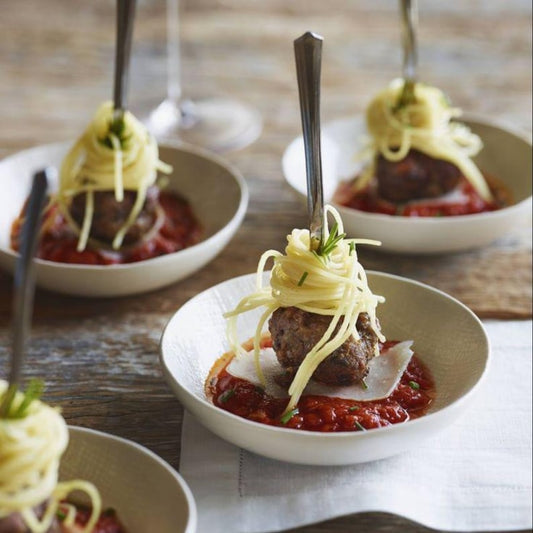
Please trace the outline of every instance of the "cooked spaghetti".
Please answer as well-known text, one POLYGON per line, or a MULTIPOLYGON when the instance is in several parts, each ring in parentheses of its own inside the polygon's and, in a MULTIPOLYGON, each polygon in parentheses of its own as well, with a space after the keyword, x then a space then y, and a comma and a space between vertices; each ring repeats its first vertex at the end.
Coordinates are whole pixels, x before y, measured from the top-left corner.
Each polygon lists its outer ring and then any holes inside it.
MULTIPOLYGON (((368 313, 372 328, 381 342, 385 340, 380 331, 376 316, 376 306, 385 299, 373 294, 368 286, 366 274, 358 259, 354 244, 380 244, 375 241, 346 239, 343 230, 342 221, 337 211, 330 206, 325 206, 324 241, 332 244, 327 254, 312 249, 309 230, 294 229, 287 237, 288 244, 284 254, 271 249, 261 256, 258 266, 255 292, 241 300, 235 309, 225 314, 228 319, 228 337, 232 350, 238 355, 244 351, 237 337, 237 317, 244 312, 261 307, 265 308, 257 324, 254 339, 255 366, 259 378, 264 381, 260 360, 260 346, 262 329, 269 316, 278 308, 294 306, 304 311, 332 317, 330 324, 323 336, 307 354, 299 367, 289 388, 290 399, 286 411, 293 409, 318 365, 340 346, 352 335, 357 341, 360 337, 355 325, 360 313, 368 313), (274 262, 269 285, 263 286, 263 274, 267 261, 272 258, 274 262), (327 222, 327 213, 331 213, 336 222, 330 233, 327 222)), ((376 356, 380 350, 376 344, 376 356)))
POLYGON ((385 159, 395 162, 403 160, 412 148, 436 159, 446 161, 456 166, 485 201, 492 200, 492 194, 482 174, 471 158, 481 150, 483 145, 481 139, 466 126, 452 120, 461 115, 461 111, 450 106, 443 92, 437 88, 420 83, 415 83, 412 101, 400 102, 404 85, 403 80, 395 80, 384 90, 377 94, 368 106, 366 114, 367 127, 370 138, 369 144, 362 154, 363 157, 370 157, 370 162, 358 179, 353 183, 357 191, 368 185, 376 170, 376 156, 381 154, 385 159))
POLYGON ((89 237, 94 209, 94 191, 114 191, 116 202, 121 202, 124 197, 124 190, 132 190, 137 192, 136 200, 125 222, 115 235, 112 245, 113 249, 119 249, 128 230, 135 221, 143 206, 148 188, 155 183, 158 170, 164 173, 170 173, 172 168, 159 160, 157 143, 153 137, 146 129, 131 113, 126 111, 120 121, 114 121, 112 102, 106 102, 100 106, 90 124, 65 157, 61 166, 59 188, 56 199, 64 216, 79 235, 77 250, 84 251, 89 237), (73 197, 81 193, 85 193, 85 214, 80 228, 68 211, 73 197))
MULTIPOLYGON (((91 483, 80 480, 58 482, 58 471, 61 457, 68 444, 68 428, 58 409, 53 408, 38 400, 33 400, 22 417, 0 417, 0 519, 18 512, 32 533, 46 533, 55 519, 59 504, 71 492, 77 490, 83 491, 90 497, 92 504, 92 511, 90 520, 82 530, 87 533, 92 531, 100 515, 101 503, 98 491, 91 483), (45 508, 42 516, 38 517, 34 509, 44 504, 45 508)), ((24 394, 17 392, 9 410, 14 414, 24 401, 24 394)), ((7 393, 7 383, 0 379, 0 399, 7 393)), ((72 525, 65 521, 64 525, 72 525)))

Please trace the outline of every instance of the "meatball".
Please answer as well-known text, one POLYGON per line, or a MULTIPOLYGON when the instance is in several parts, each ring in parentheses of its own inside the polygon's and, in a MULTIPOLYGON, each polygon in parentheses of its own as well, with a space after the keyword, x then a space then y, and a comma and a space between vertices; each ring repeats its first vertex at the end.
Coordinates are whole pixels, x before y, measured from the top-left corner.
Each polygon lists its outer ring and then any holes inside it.
MULTIPOLYGON (((291 380, 305 357, 321 338, 330 324, 332 317, 307 312, 294 307, 276 309, 269 321, 269 330, 271 334, 274 349, 278 360, 285 370, 284 382, 291 380)), ((319 365, 313 375, 314 380, 330 385, 347 385, 352 384, 364 378, 368 372, 368 364, 375 354, 375 349, 378 339, 376 334, 371 327, 369 315, 361 312, 356 325, 361 339, 356 340, 351 336, 319 365)))
POLYGON ((376 172, 379 196, 394 203, 402 203, 413 199, 438 197, 454 189, 458 184, 462 175, 461 171, 453 164, 443 160, 435 159, 419 151, 411 149, 403 160, 397 162, 389 161, 380 154, 377 159, 376 172))
MULTIPOLYGON (((94 213, 91 226, 90 237, 111 244, 117 233, 126 221, 136 200, 137 192, 126 190, 122 201, 118 202, 113 191, 94 191, 94 213)), ((134 223, 129 229, 124 238, 123 243, 127 245, 139 241, 150 229, 154 225, 157 215, 159 189, 155 186, 148 189, 144 205, 134 223)), ((70 208, 70 213, 75 222, 81 227, 85 213, 86 197, 85 193, 80 193, 73 198, 70 208)))

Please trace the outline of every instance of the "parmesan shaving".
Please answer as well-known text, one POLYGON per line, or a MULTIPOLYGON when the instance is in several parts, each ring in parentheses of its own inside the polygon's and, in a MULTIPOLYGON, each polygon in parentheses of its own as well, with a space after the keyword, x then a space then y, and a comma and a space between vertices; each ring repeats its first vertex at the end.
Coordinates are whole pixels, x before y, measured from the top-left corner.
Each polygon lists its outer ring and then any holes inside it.
MULTIPOLYGON (((340 346, 352 335, 356 340, 360 337, 355 325, 360 313, 368 313, 373 330, 381 341, 386 340, 380 331, 376 317, 376 306, 385 299, 373 294, 369 288, 365 271, 358 261, 355 244, 363 243, 380 244, 375 241, 342 238, 325 258, 312 251, 309 230, 294 229, 287 238, 286 255, 271 249, 262 255, 258 265, 255 292, 242 299, 234 310, 226 313, 228 338, 232 349, 237 355, 245 353, 237 337, 237 319, 240 314, 261 307, 266 308, 257 325, 253 341, 256 371, 263 383, 264 378, 260 363, 260 343, 263 326, 270 315, 278 308, 293 306, 307 312, 330 316, 332 320, 324 335, 308 353, 302 362, 289 389, 290 398, 286 413, 294 408, 318 365, 340 346), (274 262, 268 286, 263 286, 263 274, 266 264, 271 258, 274 262), (333 335, 338 324, 338 331, 333 335)), ((328 204, 325 209, 324 240, 329 236, 327 213, 331 214, 336 221, 339 235, 343 233, 342 221, 338 212, 328 204)), ((376 345, 376 356, 380 352, 376 345)))
POLYGON ((126 221, 116 234, 112 245, 114 249, 119 249, 127 232, 141 211, 145 201, 148 188, 155 183, 158 171, 167 174, 171 173, 172 167, 159 160, 158 147, 154 138, 138 120, 129 112, 124 113, 123 122, 124 126, 120 136, 110 130, 113 123, 113 106, 111 102, 106 102, 100 106, 88 127, 64 158, 60 172, 59 189, 56 200, 67 221, 79 235, 77 251, 83 251, 88 243, 94 210, 94 205, 89 213, 89 197, 96 191, 114 191, 115 199, 120 203, 124 198, 124 190, 132 190, 137 192, 136 200, 126 221), (87 194, 85 215, 81 230, 75 223, 69 213, 69 207, 73 197, 81 193, 87 194))
MULTIPOLYGON (((303 392, 308 395, 316 395, 360 401, 373 401, 387 398, 395 390, 413 355, 411 347, 413 341, 404 341, 390 348, 379 357, 373 358, 368 365, 369 371, 365 379, 366 387, 360 382, 345 386, 335 386, 327 385, 314 381, 310 381, 303 392)), ((265 393, 275 398, 287 398, 287 391, 276 382, 276 378, 284 372, 272 348, 263 348, 261 352, 262 365, 265 379, 260 381, 255 371, 254 357, 253 352, 248 352, 237 357, 233 357, 226 369, 228 373, 235 377, 245 380, 255 385, 264 387, 265 393)))
MULTIPOLYGON (((21 419, 0 418, 0 519, 19 512, 27 527, 33 533, 44 533, 48 531, 56 516, 60 501, 73 491, 80 490, 86 493, 91 500, 91 518, 81 531, 88 533, 92 531, 101 511, 101 500, 97 489, 89 482, 78 480, 57 483, 60 459, 68 444, 68 429, 64 420, 59 411, 35 399, 28 407, 28 413, 21 419), (41 519, 36 516, 34 509, 43 504, 47 505, 41 519)), ((23 401, 24 395, 18 391, 13 403, 13 408, 17 409, 23 401)), ((7 383, 0 379, 0 398, 7 392, 7 383)))
POLYGON ((354 184, 358 191, 367 185, 375 174, 375 158, 379 153, 389 161, 399 161, 405 158, 410 149, 415 149, 433 158, 447 161, 457 166, 482 198, 487 201, 492 200, 492 194, 482 174, 471 158, 479 153, 483 146, 481 139, 473 133, 465 125, 451 120, 461 115, 461 111, 449 105, 443 92, 437 88, 418 83, 414 87, 415 102, 398 107, 398 102, 404 86, 403 80, 394 80, 387 88, 376 95, 367 108, 366 116, 367 128, 371 138, 369 144, 363 151, 371 154, 371 161, 354 184))

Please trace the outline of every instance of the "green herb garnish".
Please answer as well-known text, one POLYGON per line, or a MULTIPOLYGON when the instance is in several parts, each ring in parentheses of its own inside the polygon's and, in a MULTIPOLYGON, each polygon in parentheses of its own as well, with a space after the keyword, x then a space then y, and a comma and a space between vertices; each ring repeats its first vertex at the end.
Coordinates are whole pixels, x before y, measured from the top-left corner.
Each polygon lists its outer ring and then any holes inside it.
POLYGON ((364 388, 362 389, 368 390, 368 386, 364 378, 362 378, 361 381, 361 386, 364 388))
POLYGON ((99 142, 110 149, 114 149, 114 146, 111 140, 110 133, 117 137, 120 143, 122 149, 126 148, 127 143, 131 136, 125 135, 126 128, 124 119, 122 118, 120 119, 114 120, 110 123, 109 128, 109 132, 103 139, 99 139, 99 142))
POLYGON ((415 390, 419 390, 420 388, 420 384, 417 382, 413 381, 409 381, 409 383, 408 383, 411 388, 415 390))
POLYGON ((319 257, 326 258, 328 257, 338 244, 341 241, 346 237, 346 233, 338 234, 338 224, 339 223, 335 222, 325 242, 321 243, 316 253, 319 257))
POLYGON ((56 517, 61 521, 65 520, 67 516, 67 514, 63 511, 61 509, 57 509, 56 513, 56 517))
POLYGON ((224 392, 223 392, 219 398, 219 402, 221 403, 225 403, 236 394, 234 389, 229 389, 224 392))
POLYGON ((352 406, 349 408, 349 412, 352 412, 356 410, 360 409, 360 406, 352 406))
POLYGON ((300 279, 297 284, 300 288, 302 286, 304 282, 308 275, 308 273, 306 270, 302 275, 300 279))
POLYGON ((42 381, 37 379, 32 379, 23 393, 23 398, 19 405, 14 409, 13 403, 15 399, 18 388, 16 386, 8 388, 3 397, 0 406, 0 417, 8 419, 17 419, 24 418, 27 414, 28 409, 31 403, 41 397, 44 389, 44 385, 42 381))
POLYGON ((367 431, 365 427, 358 421, 355 421, 355 425, 359 430, 363 431, 367 431))
POLYGON ((401 92, 397 102, 392 111, 395 113, 401 110, 409 105, 416 103, 415 90, 415 81, 406 79, 404 82, 403 88, 401 92))
POLYGON ((352 255, 355 251, 355 242, 351 241, 349 244, 349 255, 352 255))
POLYGON ((284 424, 288 423, 291 418, 295 415, 299 413, 299 409, 297 408, 296 408, 282 415, 281 419, 280 417, 280 421, 283 425, 284 424))

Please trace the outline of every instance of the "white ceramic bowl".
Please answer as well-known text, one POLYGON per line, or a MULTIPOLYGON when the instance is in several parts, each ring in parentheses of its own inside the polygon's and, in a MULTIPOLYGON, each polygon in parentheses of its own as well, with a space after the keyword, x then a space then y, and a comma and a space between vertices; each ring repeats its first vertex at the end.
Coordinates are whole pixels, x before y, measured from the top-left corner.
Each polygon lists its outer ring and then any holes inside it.
POLYGON ((69 426, 70 442, 61 462, 60 473, 60 480, 83 479, 92 482, 98 489, 102 498, 103 508, 114 508, 128 533, 192 533, 196 532, 197 516, 196 505, 190 490, 180 475, 154 453, 139 445, 127 440, 92 430, 69 426))
MULTIPOLYGON (((207 400, 204 391, 204 382, 214 361, 228 350, 223 312, 232 309, 243 296, 253 291, 255 286, 255 275, 242 276, 217 285, 188 301, 170 320, 161 339, 161 360, 167 380, 182 403, 202 424, 227 441, 261 455, 294 463, 322 465, 351 464, 379 459, 416 447, 423 440, 442 430, 464 412, 487 367, 489 355, 489 343, 482 324, 467 307, 444 293, 417 282, 386 274, 369 272, 369 284, 374 293, 384 295, 388 300, 377 309, 384 334, 391 340, 414 340, 414 350, 429 368, 436 382, 437 397, 426 416, 405 423, 367 431, 328 434, 269 426, 246 420, 214 406, 207 400)), ((261 309, 242 315, 239 320, 238 337, 243 341, 252 338, 261 309)))
MULTIPOLYGON (((465 216, 411 218, 364 212, 332 203, 340 211, 348 236, 374 239, 382 241, 382 250, 405 253, 428 254, 462 251, 487 245, 531 218, 532 170, 531 136, 468 114, 463 121, 483 140, 484 148, 475 159, 480 168, 500 179, 511 191, 515 204, 497 211, 465 216)), ((323 184, 325 201, 330 202, 339 183, 354 178, 362 167, 355 157, 362 144, 362 139, 366 130, 362 117, 350 117, 326 124, 322 129, 323 184)), ((302 137, 298 137, 287 147, 282 160, 283 173, 289 185, 302 197, 306 197, 306 172, 302 137)))
MULTIPOLYGON (((40 260, 36 261, 37 286, 66 294, 93 297, 109 297, 135 294, 160 288, 189 276, 213 259, 227 244, 242 222, 248 203, 248 190, 244 179, 236 169, 231 167, 220 158, 203 150, 187 146, 160 146, 160 158, 173 166, 174 171, 169 180, 169 189, 177 191, 188 199, 205 230, 203 239, 200 243, 180 251, 144 261, 129 264, 100 266, 88 265, 72 265, 40 260)), ((61 143, 36 147, 13 155, 0 162, 0 229, 0 268, 13 272, 17 254, 9 246, 10 227, 18 215, 29 192, 32 176, 35 171, 51 165, 58 168, 70 144, 61 143)), ((53 183, 50 190, 55 190, 57 184, 53 183)))

